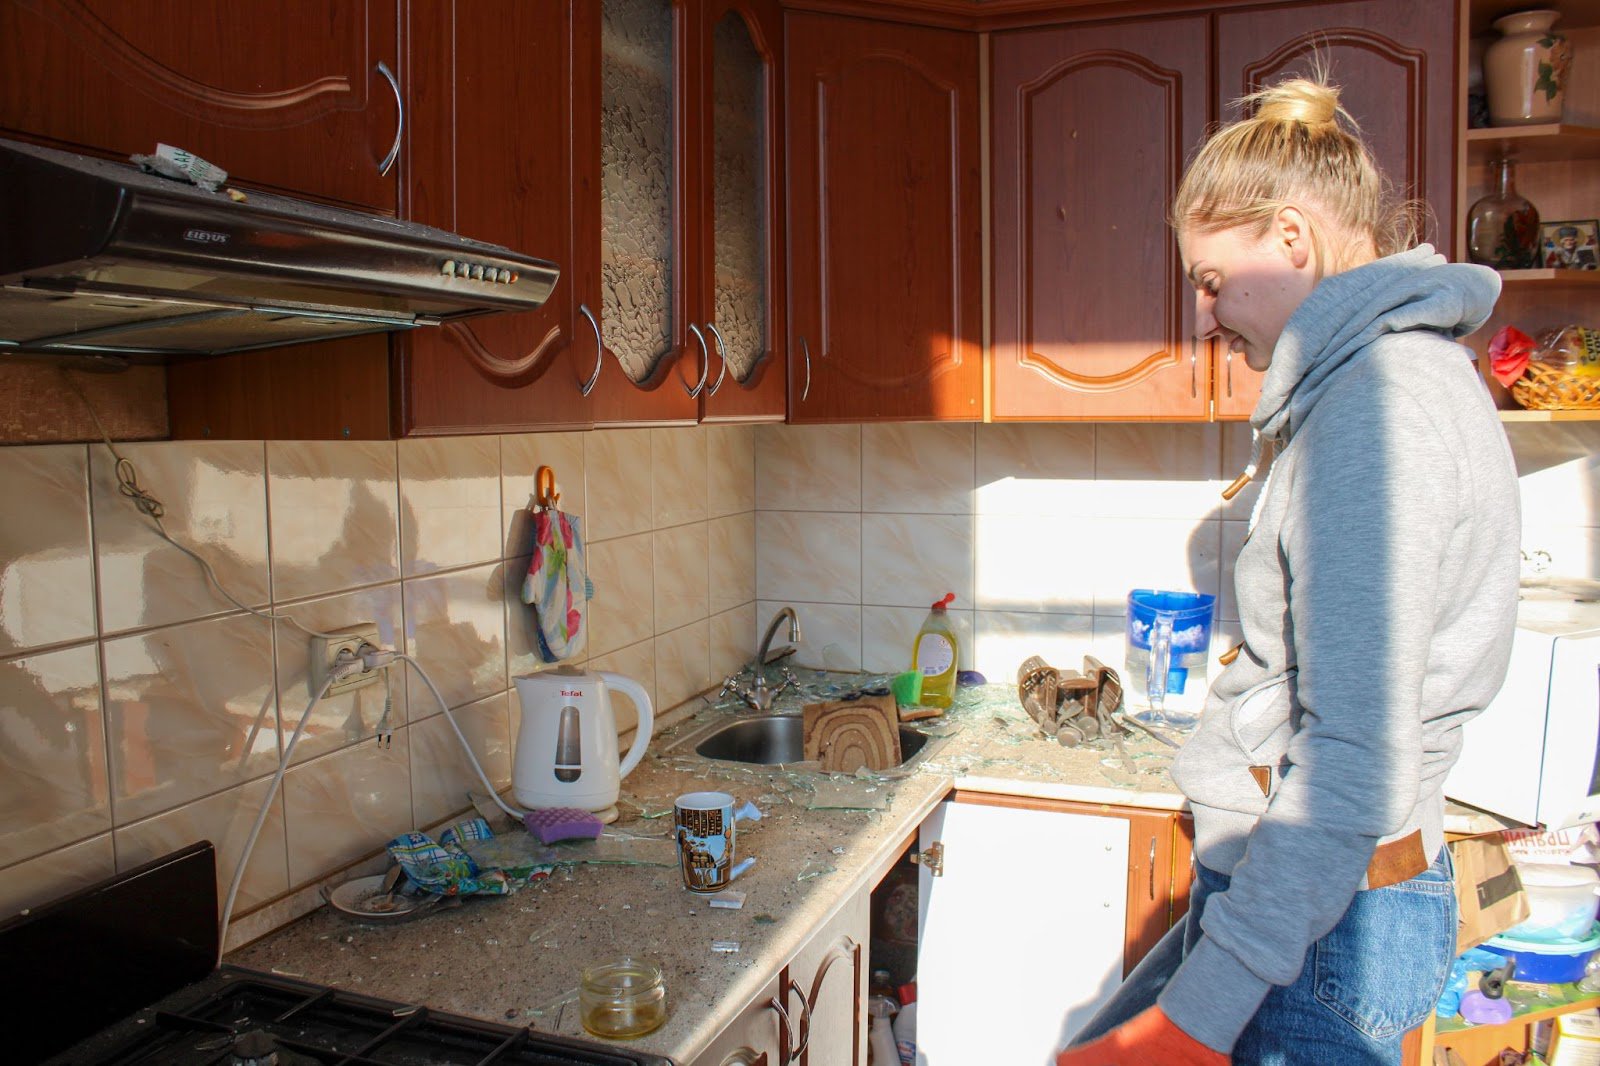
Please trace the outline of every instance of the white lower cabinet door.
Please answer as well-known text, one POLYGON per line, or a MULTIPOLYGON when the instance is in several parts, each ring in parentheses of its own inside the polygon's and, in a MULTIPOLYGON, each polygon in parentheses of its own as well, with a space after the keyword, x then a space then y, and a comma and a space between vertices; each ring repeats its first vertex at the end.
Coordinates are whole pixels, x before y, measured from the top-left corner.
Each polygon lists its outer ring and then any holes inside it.
POLYGON ((917 1059, 918 1066, 974 1066, 991 1063, 1012 1066, 1053 1066, 1055 1054, 1122 981, 1125 934, 1129 828, 1126 819, 946 801, 921 825, 919 845, 925 855, 936 842, 942 847, 941 875, 935 876, 925 861, 919 872, 917 1059))
POLYGON ((732 1024, 721 1033, 709 1048, 694 1060, 693 1066, 786 1066, 792 1036, 786 1021, 780 998, 780 978, 774 978, 732 1024))
POLYGON ((787 968, 788 986, 784 1002, 798 1034, 795 1044, 797 1066, 867 1066, 865 997, 867 988, 870 927, 870 893, 862 888, 812 937, 787 968))

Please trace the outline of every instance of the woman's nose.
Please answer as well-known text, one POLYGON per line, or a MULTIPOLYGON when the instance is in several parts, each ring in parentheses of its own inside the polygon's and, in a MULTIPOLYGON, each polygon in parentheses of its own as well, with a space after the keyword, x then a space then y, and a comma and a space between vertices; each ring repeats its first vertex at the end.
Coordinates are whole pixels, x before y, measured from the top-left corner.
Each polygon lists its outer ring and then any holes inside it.
POLYGON ((1203 291, 1197 291, 1195 299, 1195 331, 1197 338, 1206 339, 1211 337, 1220 331, 1220 326, 1216 319, 1214 312, 1214 298, 1209 294, 1203 291))

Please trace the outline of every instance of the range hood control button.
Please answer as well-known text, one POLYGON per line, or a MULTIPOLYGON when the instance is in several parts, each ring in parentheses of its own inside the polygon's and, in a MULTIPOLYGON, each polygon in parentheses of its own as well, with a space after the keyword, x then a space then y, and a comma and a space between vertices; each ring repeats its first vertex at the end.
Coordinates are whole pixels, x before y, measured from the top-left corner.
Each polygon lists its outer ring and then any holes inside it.
POLYGON ((441 273, 448 276, 454 274, 456 266, 455 261, 446 259, 442 264, 441 269, 441 273))

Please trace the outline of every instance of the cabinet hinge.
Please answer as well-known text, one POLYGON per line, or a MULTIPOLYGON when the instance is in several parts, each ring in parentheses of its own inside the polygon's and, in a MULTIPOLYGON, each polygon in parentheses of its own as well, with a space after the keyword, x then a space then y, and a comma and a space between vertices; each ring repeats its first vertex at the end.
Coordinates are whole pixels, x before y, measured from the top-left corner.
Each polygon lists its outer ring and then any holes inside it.
POLYGON ((927 868, 931 876, 940 877, 943 873, 944 850, 942 842, 935 841, 926 849, 920 852, 913 852, 910 857, 912 862, 923 866, 927 868))

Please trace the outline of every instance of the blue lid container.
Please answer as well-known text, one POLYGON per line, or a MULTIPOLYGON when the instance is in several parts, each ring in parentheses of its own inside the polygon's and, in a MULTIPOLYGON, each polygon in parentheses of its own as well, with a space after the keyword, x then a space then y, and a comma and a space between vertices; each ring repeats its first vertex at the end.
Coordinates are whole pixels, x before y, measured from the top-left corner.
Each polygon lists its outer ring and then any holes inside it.
POLYGON ((1569 983, 1582 979, 1589 957, 1600 947, 1600 922, 1590 928, 1590 935, 1582 939, 1564 939, 1548 942, 1527 941, 1503 935, 1495 937, 1481 945, 1483 949, 1516 961, 1513 980, 1530 983, 1569 983))

